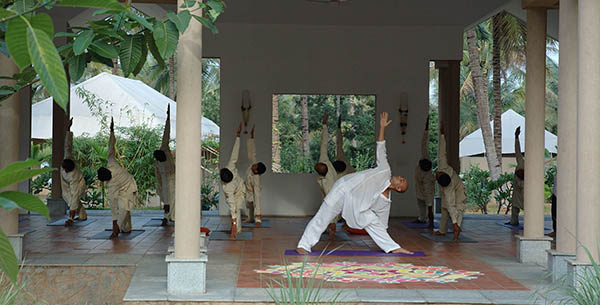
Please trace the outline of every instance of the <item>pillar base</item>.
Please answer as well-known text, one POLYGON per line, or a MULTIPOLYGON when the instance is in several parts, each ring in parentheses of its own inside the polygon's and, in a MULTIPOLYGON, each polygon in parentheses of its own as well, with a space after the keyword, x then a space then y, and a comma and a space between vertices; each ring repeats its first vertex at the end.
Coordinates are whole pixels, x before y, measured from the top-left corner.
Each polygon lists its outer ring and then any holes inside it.
POLYGON ((167 292, 170 294, 180 295, 191 294, 202 294, 206 293, 206 266, 208 258, 207 254, 200 254, 199 258, 183 259, 175 258, 174 254, 169 254, 166 258, 168 268, 167 281, 167 292))
POLYGON ((593 274, 592 272, 593 266, 591 263, 583 262, 577 262, 576 259, 566 259, 567 267, 566 284, 576 289, 580 289, 580 282, 587 278, 589 279, 593 274))
POLYGON ((66 215, 67 208, 67 204, 66 203, 62 198, 58 199, 47 198, 47 205, 49 213, 50 218, 52 219, 56 218, 60 218, 66 215))
POLYGON ((546 250, 549 250, 551 248, 551 244, 552 238, 547 237, 535 238, 527 238, 523 236, 520 235, 516 236, 517 242, 517 255, 519 262, 523 263, 534 264, 546 267, 548 263, 548 260, 546 250))
POLYGON ((548 269, 551 274, 551 278, 553 283, 563 280, 567 275, 568 264, 567 261, 569 259, 575 259, 577 255, 573 254, 560 252, 551 249, 546 251, 547 253, 548 265, 548 269))
POLYGON ((23 262, 24 254, 24 238, 27 233, 16 233, 18 234, 13 234, 7 235, 9 241, 14 251, 15 255, 17 258, 19 264, 23 262))

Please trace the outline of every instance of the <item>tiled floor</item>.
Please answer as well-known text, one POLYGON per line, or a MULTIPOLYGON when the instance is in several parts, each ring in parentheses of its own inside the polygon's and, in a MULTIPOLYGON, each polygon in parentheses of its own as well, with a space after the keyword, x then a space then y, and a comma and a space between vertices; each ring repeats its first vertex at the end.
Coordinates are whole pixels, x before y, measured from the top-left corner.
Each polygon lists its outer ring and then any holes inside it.
MULTIPOLYGON (((373 263, 389 262, 406 263, 422 266, 444 266, 453 269, 483 272, 476 280, 459 280, 455 283, 414 283, 392 284, 368 283, 342 283, 332 282, 325 284, 326 288, 436 289, 483 290, 527 290, 527 287, 508 276, 491 263, 497 260, 514 260, 516 248, 514 237, 517 232, 496 224, 499 218, 492 215, 492 219, 475 216, 466 217, 463 226, 464 233, 479 243, 437 243, 422 237, 419 233, 427 230, 408 229, 401 224, 401 219, 391 218, 389 232, 394 239, 405 248, 425 252, 427 257, 323 257, 322 262, 347 261, 373 263)), ((165 255, 172 240, 173 227, 142 227, 149 219, 162 217, 157 211, 136 211, 132 219, 134 229, 143 229, 147 231, 132 240, 90 240, 86 238, 112 226, 110 215, 107 211, 91 211, 89 217, 98 220, 85 227, 56 227, 46 226, 48 220, 39 216, 21 216, 20 230, 34 230, 27 235, 25 245, 26 255, 36 257, 43 255, 50 256, 59 254, 68 255, 116 254, 165 255)), ((283 256, 284 250, 294 248, 309 218, 271 218, 271 228, 243 229, 253 232, 253 239, 249 241, 210 241, 208 246, 209 262, 224 259, 234 268, 228 276, 238 288, 266 288, 270 276, 256 273, 255 269, 263 269, 269 266, 301 261, 306 258, 299 256, 283 256)), ((352 242, 335 242, 328 245, 322 241, 313 249, 334 248, 363 250, 377 248, 367 235, 351 235, 352 242)), ((212 230, 227 230, 230 226, 228 217, 203 216, 202 224, 212 230)), ((317 261, 319 257, 307 257, 307 261, 317 261)))

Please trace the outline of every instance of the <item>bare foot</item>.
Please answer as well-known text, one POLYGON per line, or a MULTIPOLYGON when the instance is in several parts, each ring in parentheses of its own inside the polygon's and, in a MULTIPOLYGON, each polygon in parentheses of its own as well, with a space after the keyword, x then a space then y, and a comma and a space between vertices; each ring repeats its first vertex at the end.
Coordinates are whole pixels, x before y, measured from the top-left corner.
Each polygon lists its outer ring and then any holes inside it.
POLYGON ((399 249, 392 250, 391 253, 396 253, 394 254, 398 253, 402 254, 413 255, 414 253, 408 250, 401 248, 397 248, 399 249))
POLYGON ((260 221, 256 221, 255 224, 256 227, 261 227, 262 226, 262 222, 260 221))
POLYGON ((163 218, 161 223, 160 226, 168 226, 168 220, 165 218, 163 218))
POLYGON ((446 234, 439 231, 436 231, 432 233, 432 235, 441 236, 445 235, 446 234))
POLYGON ((308 255, 309 253, 310 252, 302 248, 298 248, 296 249, 297 253, 298 253, 302 255, 308 255))
POLYGON ((69 219, 65 221, 64 225, 65 227, 69 227, 73 225, 74 223, 75 222, 71 219, 69 219))
POLYGON ((556 235, 556 233, 554 232, 552 232, 550 233, 544 235, 550 237, 555 237, 556 235))
POLYGON ((118 237, 119 232, 117 231, 113 231, 113 232, 109 237, 109 239, 114 239, 118 237))

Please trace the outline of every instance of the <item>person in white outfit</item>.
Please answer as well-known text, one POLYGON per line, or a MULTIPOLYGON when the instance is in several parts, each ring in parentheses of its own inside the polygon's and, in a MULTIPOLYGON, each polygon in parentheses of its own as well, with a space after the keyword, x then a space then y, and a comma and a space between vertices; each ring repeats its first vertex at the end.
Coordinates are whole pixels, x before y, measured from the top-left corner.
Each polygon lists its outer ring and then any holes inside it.
POLYGON ((511 220, 505 224, 507 224, 515 226, 519 226, 519 216, 520 210, 524 209, 524 159, 521 150, 519 138, 520 132, 520 126, 515 131, 515 141, 514 145, 515 153, 517 164, 514 175, 513 182, 512 204, 511 215, 511 220))
POLYGON ((434 228, 434 222, 433 203, 435 188, 435 177, 431 171, 432 167, 432 163, 430 159, 428 150, 429 140, 429 118, 428 116, 421 142, 421 158, 415 170, 415 181, 417 205, 419 211, 419 215, 415 223, 424 223, 428 219, 430 228, 434 228))
POLYGON ((81 171, 76 165, 75 159, 72 154, 73 146, 73 133, 69 131, 73 120, 71 119, 67 127, 67 132, 65 136, 64 155, 64 159, 61 166, 61 185, 63 198, 69 207, 69 217, 65 222, 64 226, 72 226, 74 223, 76 213, 79 217, 78 221, 83 221, 87 220, 87 216, 86 211, 81 201, 81 199, 85 194, 87 187, 85 180, 81 171))
POLYGON ((432 234, 437 235, 446 235, 448 228, 448 220, 452 220, 455 241, 459 241, 459 235, 462 231, 461 227, 465 208, 466 200, 465 186, 457 172, 448 165, 446 153, 446 143, 445 136, 442 131, 440 135, 439 148, 439 164, 436 179, 440 187, 440 191, 442 199, 442 213, 440 221, 440 229, 432 234))
POLYGON ((114 133, 114 122, 111 118, 107 168, 101 167, 98 171, 98 177, 101 182, 106 184, 107 196, 111 208, 113 223, 113 232, 109 238, 117 238, 119 233, 128 233, 132 231, 131 212, 135 206, 137 199, 137 185, 133 176, 124 168, 120 164, 116 156, 116 139, 114 133))
POLYGON ((261 198, 262 186, 260 178, 260 175, 264 174, 266 170, 266 166, 261 162, 257 162, 256 157, 256 148, 254 138, 254 133, 255 127, 253 126, 251 130, 250 137, 247 142, 248 158, 251 164, 246 171, 245 186, 246 190, 245 192, 246 206, 248 210, 248 217, 245 222, 255 223, 258 228, 262 225, 261 204, 261 198))
POLYGON ((329 223, 341 212, 348 226, 357 229, 365 229, 378 246, 385 252, 412 254, 412 252, 404 249, 393 240, 387 232, 391 200, 389 191, 405 192, 408 187, 407 180, 399 176, 392 176, 386 153, 385 142, 385 128, 390 125, 387 112, 382 112, 380 119, 380 125, 377 143, 377 167, 347 175, 339 179, 330 190, 316 215, 309 222, 297 246, 297 252, 301 254, 308 254, 313 246, 318 242, 321 235, 326 229, 329 223))
POLYGON ((175 175, 176 177, 175 161, 173 157, 169 146, 170 136, 170 105, 167 110, 167 117, 161 145, 159 149, 154 151, 155 165, 155 176, 157 180, 157 190, 160 199, 164 204, 164 217, 160 226, 167 226, 169 221, 175 221, 175 175))
POLYGON ((242 205, 245 199, 246 188, 243 180, 240 176, 237 169, 237 163, 239 154, 240 140, 240 136, 242 125, 240 122, 239 128, 238 126, 236 137, 229 161, 226 166, 220 170, 220 177, 226 201, 229 207, 232 220, 231 234, 230 239, 235 241, 237 234, 242 233, 242 224, 237 222, 241 220, 241 213, 242 205))

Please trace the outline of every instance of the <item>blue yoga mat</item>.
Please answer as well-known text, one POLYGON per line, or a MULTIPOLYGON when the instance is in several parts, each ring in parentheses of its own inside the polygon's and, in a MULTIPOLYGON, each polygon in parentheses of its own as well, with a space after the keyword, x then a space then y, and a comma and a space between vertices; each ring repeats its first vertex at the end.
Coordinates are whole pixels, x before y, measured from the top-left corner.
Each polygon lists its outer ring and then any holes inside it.
MULTIPOLYGON (((320 256, 321 254, 324 256, 389 256, 412 257, 424 257, 427 255, 422 251, 415 251, 412 255, 396 253, 386 253, 382 251, 364 250, 337 250, 333 251, 321 250, 313 250, 307 255, 314 256, 320 256)), ((293 249, 285 250, 285 255, 291 256, 296 255, 302 255, 293 249)))
MULTIPOLYGON (((404 222, 401 223, 408 228, 413 229, 427 229, 429 228, 429 224, 427 223, 415 223, 408 221, 404 222)), ((434 222, 434 228, 439 228, 439 224, 438 222, 434 222)))

